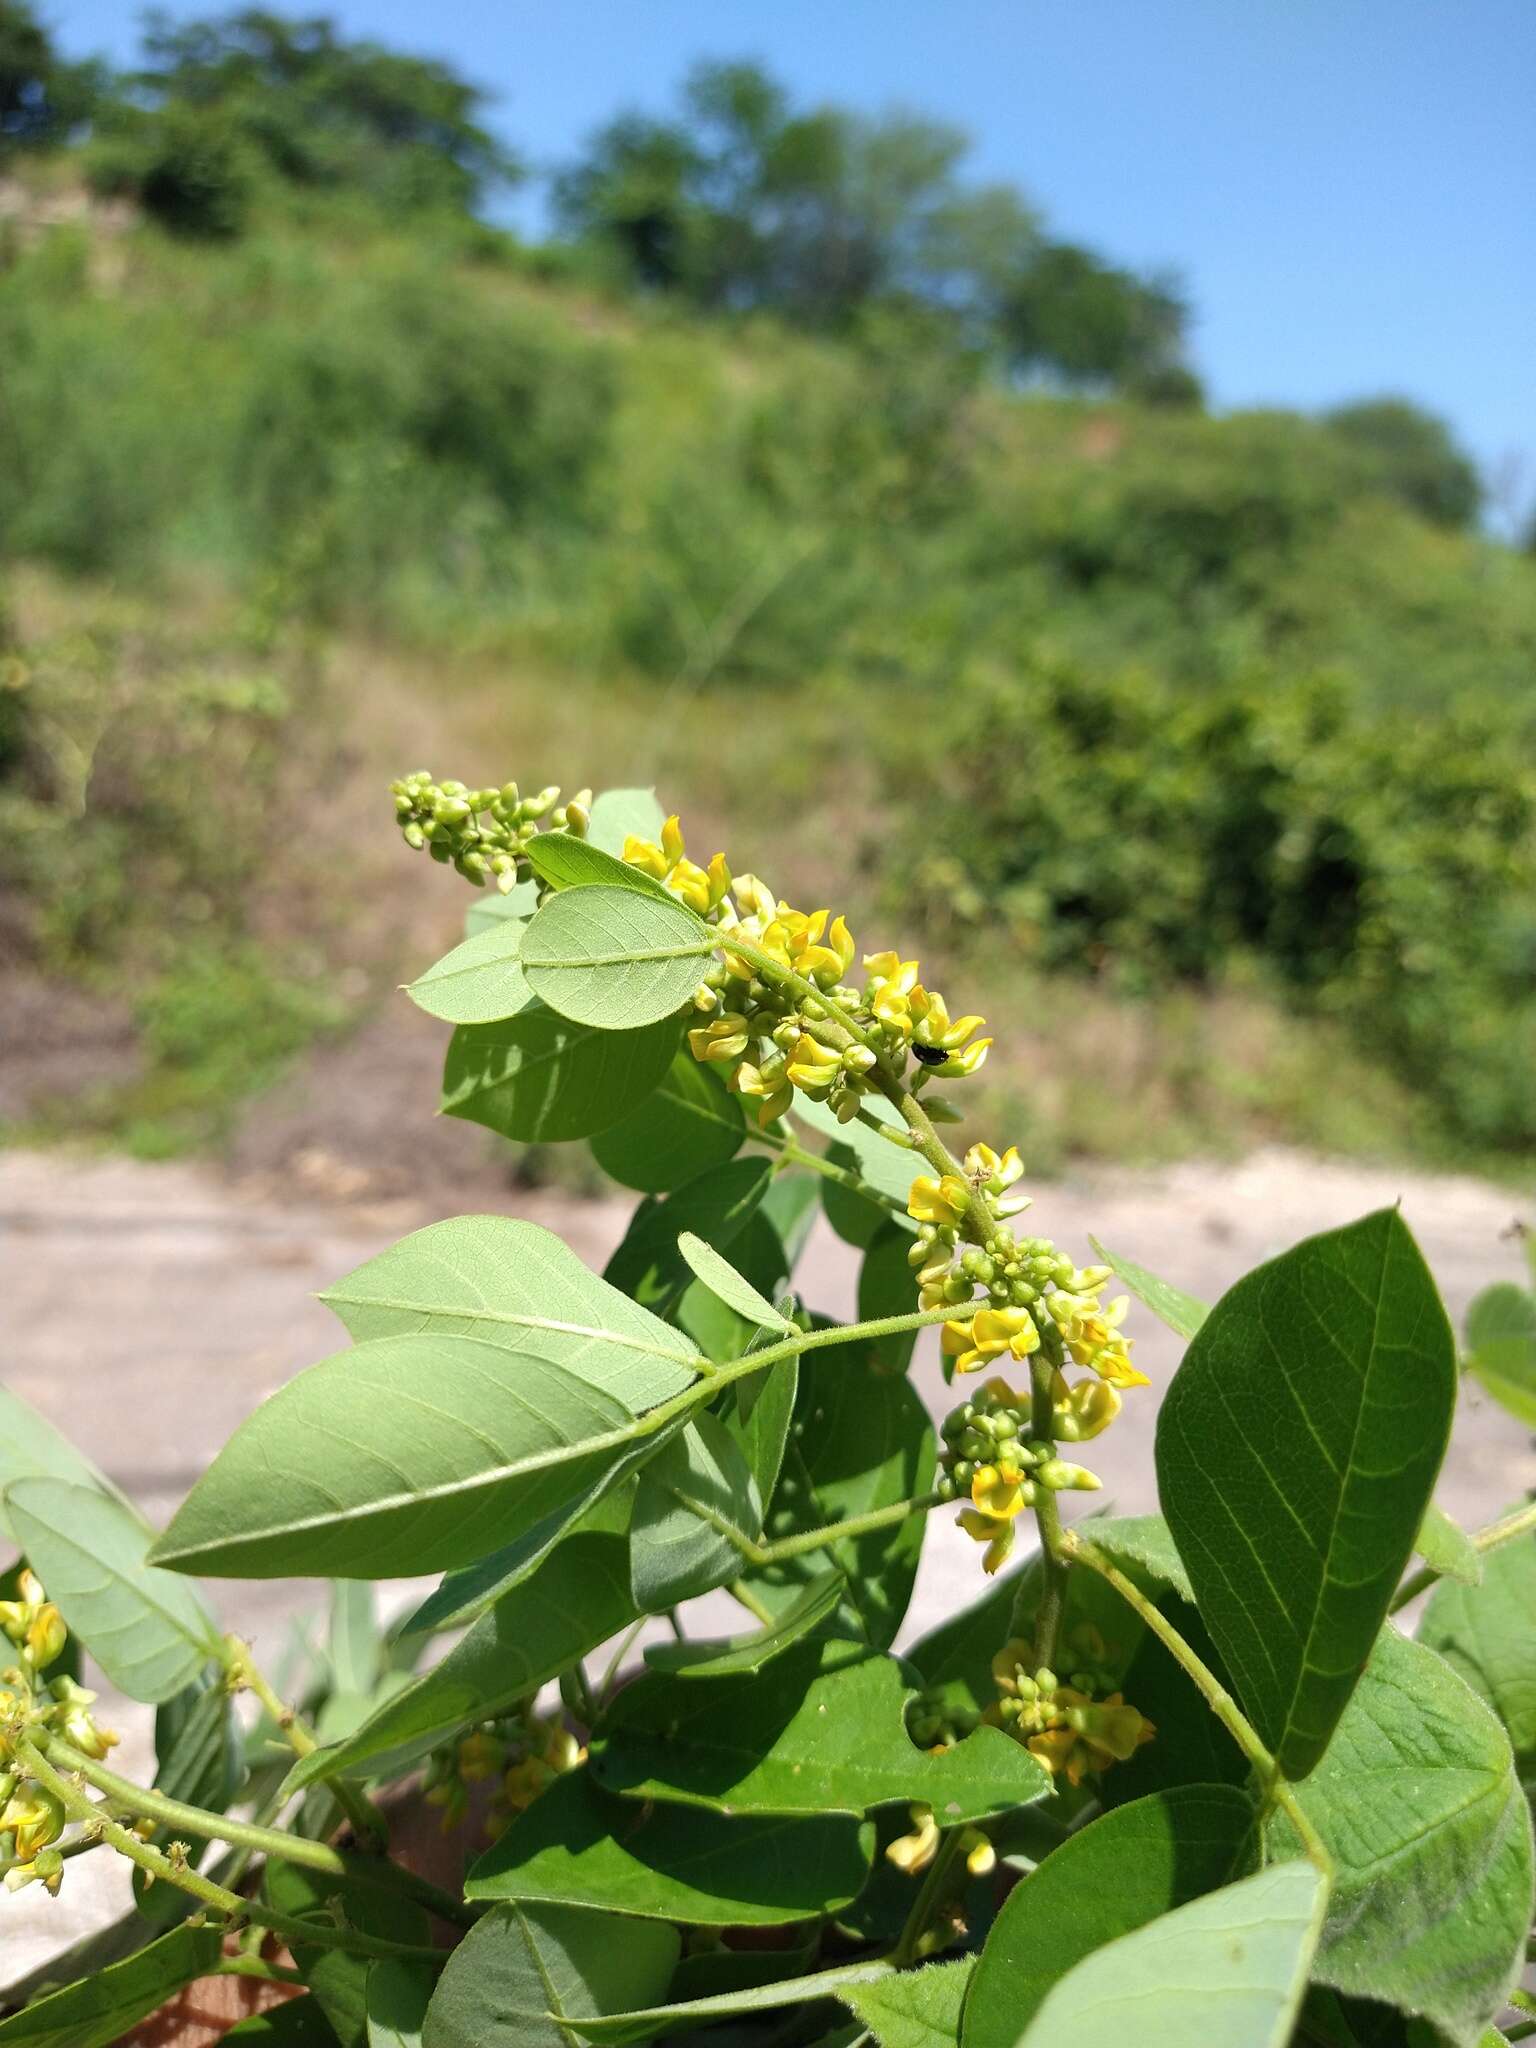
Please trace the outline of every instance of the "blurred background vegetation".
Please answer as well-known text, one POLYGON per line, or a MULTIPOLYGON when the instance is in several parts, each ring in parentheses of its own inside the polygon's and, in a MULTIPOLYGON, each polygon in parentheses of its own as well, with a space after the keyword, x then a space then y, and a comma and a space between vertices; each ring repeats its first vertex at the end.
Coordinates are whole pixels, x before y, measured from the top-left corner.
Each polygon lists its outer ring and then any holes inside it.
POLYGON ((656 781, 693 831, 800 900, 845 895, 871 945, 928 933, 948 990, 1001 1025, 989 1086, 1038 1167, 1084 1152, 1143 1157, 1277 1139, 1520 1171, 1536 1143, 1536 558, 1479 530, 1480 478, 1443 424, 1400 396, 1369 397, 1330 415, 1208 414, 1185 352, 1191 312, 1179 284, 1059 239, 1019 192, 967 179, 965 136, 920 119, 798 107, 756 66, 709 64, 687 78, 670 117, 619 116, 555 177, 552 237, 534 246, 486 222, 485 204, 522 174, 473 86, 442 65, 347 39, 331 24, 255 12, 147 29, 136 73, 62 63, 28 5, 0 0, 0 958, 7 984, 0 1118, 12 1137, 84 1130, 153 1154, 227 1140, 249 1099, 317 1044, 338 1042, 446 938, 463 907, 435 874, 396 855, 380 780, 417 764, 473 780, 656 781))

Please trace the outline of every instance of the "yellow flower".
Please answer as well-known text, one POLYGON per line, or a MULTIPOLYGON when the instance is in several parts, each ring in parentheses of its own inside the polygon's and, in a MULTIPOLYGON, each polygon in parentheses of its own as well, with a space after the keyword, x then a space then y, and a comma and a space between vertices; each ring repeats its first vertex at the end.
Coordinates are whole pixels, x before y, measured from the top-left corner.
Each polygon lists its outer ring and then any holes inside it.
POLYGON ((939 1844, 940 1834, 931 1806, 917 1803, 908 1810, 913 1826, 912 1833, 897 1838, 890 1843, 885 1852, 887 1859, 907 1875, 916 1876, 933 1861, 939 1844))
POLYGON ((976 1509, 995 1520, 1010 1521, 1031 1503, 1033 1492, 1019 1467, 1007 1460, 996 1465, 986 1464, 977 1467, 972 1479, 971 1497, 976 1509))
POLYGON ((65 1825, 65 1813, 62 1803, 41 1785, 29 1781, 24 1789, 11 1799, 0 1814, 0 1830, 14 1830, 14 1856, 23 1861, 30 1861, 39 1851, 58 1839, 65 1825))
POLYGON ((1046 1305, 1072 1359, 1115 1387, 1125 1387, 1150 1384, 1147 1377, 1131 1364, 1128 1341, 1118 1332, 1129 1307, 1129 1297, 1121 1295, 1105 1308, 1095 1294, 1076 1294, 1059 1289, 1048 1296, 1046 1305))
POLYGON ((872 1001, 878 992, 889 989, 894 995, 906 997, 916 989, 918 980, 918 963, 914 961, 901 961, 894 949, 864 956, 863 964, 868 972, 867 999, 872 1001))
POLYGON ((906 1209, 915 1221, 956 1228, 964 1219, 969 1203, 970 1192, 963 1180, 956 1175, 946 1175, 941 1178, 920 1175, 913 1180, 906 1209))
MULTIPOLYGON (((929 1066, 927 1070, 934 1078, 965 1078, 975 1074, 985 1062, 989 1050, 994 1041, 991 1037, 974 1040, 962 1050, 949 1052, 943 1064, 929 1066)), ((982 1021, 978 1018, 970 1021, 974 1026, 982 1021)))
POLYGON ((687 1035, 694 1058, 699 1062, 727 1064, 741 1057, 746 1051, 749 1041, 747 1018, 736 1012, 724 1012, 705 1025, 690 1029, 687 1035))
POLYGON ((978 1015, 969 1015, 950 1021, 944 997, 939 992, 916 988, 911 992, 916 1041, 932 1048, 953 1051, 962 1046, 973 1033, 982 1027, 984 1020, 978 1015))
POLYGON ((662 848, 636 835, 627 835, 624 843, 622 857, 623 861, 658 879, 664 879, 671 864, 662 848))
POLYGON ((957 1518, 958 1525, 974 1540, 988 1546, 983 1557, 983 1566, 988 1575, 994 1575, 1010 1554, 1015 1540, 1015 1525, 1011 1519, 997 1519, 973 1507, 961 1510, 957 1518))
POLYGON ((967 1150, 963 1163, 967 1178, 979 1187, 995 1194, 1002 1193, 1022 1176, 1024 1168, 1017 1146, 1011 1146, 1000 1156, 986 1143, 976 1143, 967 1150))
POLYGON ((623 861, 662 881, 669 891, 702 916, 715 909, 731 886, 731 876, 723 854, 715 854, 706 871, 686 857, 684 837, 676 814, 664 823, 660 847, 633 834, 625 837, 623 861))
POLYGON ((760 1066, 743 1060, 731 1077, 730 1085, 736 1092, 760 1099, 757 1120, 760 1128, 766 1128, 789 1109, 793 1100, 793 1085, 787 1077, 787 1064, 781 1055, 774 1055, 760 1066))
POLYGON ((1053 1436, 1061 1442, 1083 1442, 1097 1436, 1113 1422, 1121 1408, 1121 1396, 1113 1384, 1097 1379, 1081 1380, 1069 1387, 1063 1375, 1056 1373, 1053 1382, 1053 1436))
POLYGON ((957 1373, 977 1371, 1006 1352, 1019 1361, 1038 1349, 1041 1341, 1038 1330, 1028 1310, 1017 1305, 1000 1309, 980 1308, 969 1321, 961 1320, 945 1325, 945 1331, 965 1336, 968 1340, 964 1348, 953 1351, 944 1346, 947 1354, 955 1357, 957 1373))
POLYGON ((709 875, 693 862, 685 859, 675 864, 665 876, 665 886, 687 906, 702 915, 711 908, 709 875))
POLYGON ((807 1033, 801 1033, 790 1054, 786 1077, 795 1085, 813 1096, 826 1092, 843 1071, 841 1058, 838 1052, 822 1045, 807 1033))

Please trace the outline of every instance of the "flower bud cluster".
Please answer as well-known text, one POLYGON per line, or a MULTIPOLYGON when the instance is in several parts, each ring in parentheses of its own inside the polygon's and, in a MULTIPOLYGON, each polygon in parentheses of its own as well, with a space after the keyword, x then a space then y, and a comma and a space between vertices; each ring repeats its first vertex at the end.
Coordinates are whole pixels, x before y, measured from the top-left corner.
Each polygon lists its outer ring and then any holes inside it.
POLYGON ((425 1780, 426 1798, 443 1811, 442 1825, 445 1832, 460 1824, 467 1813, 472 1785, 497 1780, 487 1819, 487 1834, 497 1836, 515 1815, 527 1809, 556 1778, 584 1763, 587 1752, 558 1716, 540 1717, 529 1705, 476 1728, 432 1755, 425 1780))
POLYGON ((1090 1670, 1074 1672, 1065 1684, 1045 1666, 1030 1670, 1031 1648, 1023 1639, 1011 1639, 994 1657, 991 1670, 1000 1696, 983 1718, 1022 1743, 1054 1775, 1064 1775, 1072 1786, 1130 1757, 1156 1734, 1153 1725, 1116 1690, 1099 1699, 1093 1695, 1103 1687, 1102 1675, 1090 1670))
POLYGON ((454 779, 439 784, 424 769, 395 781, 389 786, 403 838, 415 850, 427 849, 436 860, 450 865, 478 887, 491 880, 505 894, 519 879, 519 864, 542 821, 584 838, 590 821, 591 791, 582 791, 562 806, 560 789, 552 786, 524 798, 514 782, 498 788, 472 788, 454 779))
POLYGON ((955 1407, 942 1423, 938 1491, 943 1499, 968 1498, 958 1524, 977 1541, 987 1545, 983 1561, 987 1573, 996 1573, 1013 1549, 1017 1516, 1035 1503, 1039 1489, 1096 1491, 1101 1483, 1092 1471, 1056 1456, 1055 1438, 1075 1429, 1079 1438, 1108 1426, 1121 1405, 1114 1390, 1092 1379, 1070 1387, 1060 1372, 1053 1373, 1052 1437, 1035 1438, 1032 1394, 1015 1390, 1001 1376, 987 1380, 974 1396, 955 1407), (1097 1417, 1092 1430, 1081 1427, 1085 1409, 1097 1417))
POLYGON ((37 1881, 56 1894, 62 1878, 64 1857, 54 1846, 64 1830, 66 1815, 56 1795, 13 1765, 15 1750, 21 1738, 55 1732, 84 1754, 99 1761, 119 1739, 113 1732, 98 1727, 90 1712, 97 1696, 63 1673, 47 1680, 43 1672, 63 1654, 68 1638, 64 1620, 31 1570, 22 1570, 15 1600, 0 1601, 0 1629, 16 1653, 16 1661, 0 1670, 0 1850, 10 1863, 3 1882, 10 1892, 37 1881))

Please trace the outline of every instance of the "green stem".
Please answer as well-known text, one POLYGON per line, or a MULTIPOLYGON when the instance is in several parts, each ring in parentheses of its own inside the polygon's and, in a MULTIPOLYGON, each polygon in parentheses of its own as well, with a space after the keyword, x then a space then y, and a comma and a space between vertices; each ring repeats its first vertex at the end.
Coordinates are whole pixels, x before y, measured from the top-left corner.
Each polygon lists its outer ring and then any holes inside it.
POLYGON ((255 1922, 299 1945, 327 1947, 362 1956, 440 1961, 442 1952, 425 1946, 396 1943, 282 1913, 228 1890, 190 1868, 182 1866, 111 1819, 69 1778, 62 1775, 33 1743, 23 1737, 15 1746, 16 1760, 58 1799, 69 1817, 99 1829, 103 1840, 147 1873, 189 1894, 204 1906, 243 1922, 255 1922))
POLYGON ((260 1956, 242 1954, 221 1959, 209 1974, 216 1976, 241 1976, 279 1984, 302 1985, 305 1981, 301 1972, 272 1963, 260 1956))
POLYGON ((642 1616, 622 1636, 611 1658, 599 1687, 596 1704, 598 1715, 606 1707, 625 1657, 649 1617, 642 1616))
MULTIPOLYGON (((1536 1528, 1536 1500, 1469 1535, 1471 1544, 1480 1553, 1492 1550, 1536 1528)), ((1444 1575, 1441 1568, 1425 1565, 1404 1581, 1393 1598, 1389 1611, 1395 1614, 1444 1575)))
POLYGON ((791 990, 811 1005, 810 1015, 824 1017, 842 1028, 850 1041, 870 1052, 879 1060, 883 1057, 883 1046, 858 1025, 811 980, 786 967, 766 950, 734 934, 716 929, 715 942, 722 950, 733 953, 750 962, 765 981, 777 983, 791 990))
POLYGON ((836 1182, 896 1215, 906 1216, 907 1211, 903 1202, 863 1178, 850 1168, 846 1168, 800 1144, 794 1137, 767 1130, 749 1129, 748 1139, 779 1153, 787 1164, 806 1168, 829 1180, 836 1182))
POLYGON ((1333 1866, 1328 1851, 1290 1786, 1280 1775, 1276 1761, 1228 1691, 1162 1612, 1134 1583, 1088 1541, 1067 1530, 1062 1535, 1062 1553, 1098 1573, 1110 1583, 1182 1667, 1253 1768, 1264 1791, 1265 1802, 1283 1810, 1302 1841, 1306 1855, 1329 1877, 1333 1866))
POLYGON ((129 1781, 56 1736, 44 1738, 47 1753, 61 1768, 79 1775, 106 1795, 112 1804, 190 1837, 215 1839, 258 1853, 410 1897, 447 1922, 466 1927, 473 1925, 478 1915, 456 1898, 406 1869, 381 1857, 348 1854, 327 1844, 199 1808, 129 1781))
MULTIPOLYGON (((1043 1485, 1037 1485, 1034 1512, 1041 1541, 1040 1599, 1034 1622, 1033 1652, 1036 1668, 1054 1666, 1063 1614, 1070 1561, 1056 1493, 1043 1485)), ((1031 1434, 1036 1443, 1049 1444, 1052 1439, 1054 1366, 1049 1358, 1038 1355, 1031 1362, 1031 1434)), ((1022 1637, 1030 1586, 1026 1577, 1020 1582, 1010 1623, 1010 1636, 1022 1637)))
POLYGON ((916 1959, 922 1938, 926 1932, 936 1906, 940 1904, 953 1872, 954 1865, 962 1852, 965 1828, 957 1827, 947 1831, 926 1873, 890 1959, 896 1969, 904 1968, 916 1959))
MULTIPOLYGON (((285 1740, 301 1759, 319 1747, 317 1738, 297 1711, 281 1700, 258 1667, 249 1644, 232 1635, 225 1638, 226 1669, 231 1686, 251 1691, 279 1728, 285 1740)), ((387 1842, 387 1827, 379 1813, 356 1787, 341 1778, 327 1782, 327 1790, 350 1822, 362 1846, 380 1851, 387 1842)))
POLYGON ((935 1491, 767 1544, 748 1539, 724 1517, 709 1508, 707 1504, 680 1494, 676 1496, 688 1510, 723 1537, 749 1564, 760 1567, 783 1561, 899 1522, 943 1504, 944 1496, 935 1491))

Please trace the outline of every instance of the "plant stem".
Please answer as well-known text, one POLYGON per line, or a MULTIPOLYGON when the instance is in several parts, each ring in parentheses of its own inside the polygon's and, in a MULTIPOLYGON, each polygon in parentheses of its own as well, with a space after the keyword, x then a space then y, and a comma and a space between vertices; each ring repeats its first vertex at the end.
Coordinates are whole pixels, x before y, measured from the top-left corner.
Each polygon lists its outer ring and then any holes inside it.
POLYGON ((112 1804, 192 1837, 217 1839, 257 1853, 409 1896, 449 1923, 469 1927, 479 1916, 459 1900, 399 1865, 381 1857, 348 1854, 325 1843, 240 1820, 184 1803, 124 1778, 55 1736, 46 1738, 47 1753, 61 1768, 77 1774, 106 1795, 112 1804))
MULTIPOLYGON (((1036 1490, 1034 1513, 1041 1540, 1041 1593, 1034 1624, 1033 1650, 1036 1668, 1054 1666, 1071 1562, 1055 1492, 1039 1484, 1036 1490)), ((1038 1355, 1031 1362, 1031 1434, 1036 1443, 1052 1442, 1054 1365, 1049 1358, 1038 1355)), ((1019 1586, 1010 1623, 1010 1635, 1022 1637, 1028 1583, 1024 1580, 1019 1586)))
MULTIPOLYGON (((1470 1534, 1470 1542, 1479 1553, 1490 1551, 1536 1528, 1536 1501, 1470 1534)), ((1388 1612, 1395 1614, 1444 1575, 1440 1568, 1424 1565, 1402 1583, 1392 1601, 1388 1612)))
POLYGON ((1061 1539, 1063 1553, 1107 1579, 1186 1672, 1255 1771, 1263 1789, 1266 1804, 1282 1809, 1301 1839, 1306 1856, 1331 1878, 1332 1858, 1287 1781, 1281 1777, 1274 1758, 1226 1688, 1152 1601, 1089 1541, 1065 1530, 1061 1539))
POLYGON ((763 1566, 789 1559, 896 1523, 942 1504, 944 1497, 937 1492, 931 1492, 767 1544, 754 1542, 705 1503, 678 1494, 683 1504, 702 1521, 717 1532, 753 1566, 763 1566))
POLYGON ((259 1955, 242 1955, 222 1958, 210 1974, 218 1976, 242 1976, 279 1984, 302 1985, 305 1981, 301 1972, 268 1961, 259 1955))
POLYGON ((153 1877, 168 1882, 197 1899, 204 1906, 243 1922, 255 1922, 299 1945, 327 1947, 367 1957, 441 1961, 441 1951, 419 1945, 402 1944, 282 1913, 228 1890, 190 1868, 179 1865, 107 1816, 71 1779, 60 1774, 36 1746, 24 1737, 16 1744, 14 1754, 25 1769, 59 1799, 69 1817, 99 1828, 103 1840, 153 1877))
POLYGON ((786 967, 765 949, 732 933, 716 929, 715 940, 719 947, 750 962, 766 981, 775 982, 790 989, 813 1007, 808 1014, 822 1017, 842 1028, 851 1043, 859 1045, 881 1059, 883 1047, 858 1025, 811 980, 786 967))
POLYGON ((780 1154, 787 1164, 806 1168, 842 1185, 896 1215, 906 1215, 905 1205, 897 1198, 865 1180, 853 1170, 842 1166, 800 1144, 797 1139, 773 1131, 748 1129, 748 1141, 758 1143, 780 1154))
MULTIPOLYGON (((296 1755, 303 1758, 319 1747, 317 1739, 299 1713, 281 1700, 258 1667, 249 1644, 234 1635, 225 1637, 226 1669, 232 1687, 250 1690, 274 1721, 296 1755)), ((349 1821, 363 1847, 381 1851, 387 1841, 387 1826, 374 1807, 357 1788, 340 1778, 328 1782, 327 1789, 349 1821)))
POLYGON ((623 1660, 649 1617, 642 1616, 625 1633, 619 1641, 605 1672, 598 1691, 596 1706, 599 1714, 606 1705, 620 1671, 623 1660))
POLYGON ((926 1873, 890 1959, 897 1969, 905 1967, 915 1960, 922 1937, 926 1932, 935 1907, 940 1903, 962 1849, 965 1828, 956 1827, 947 1831, 926 1873))

